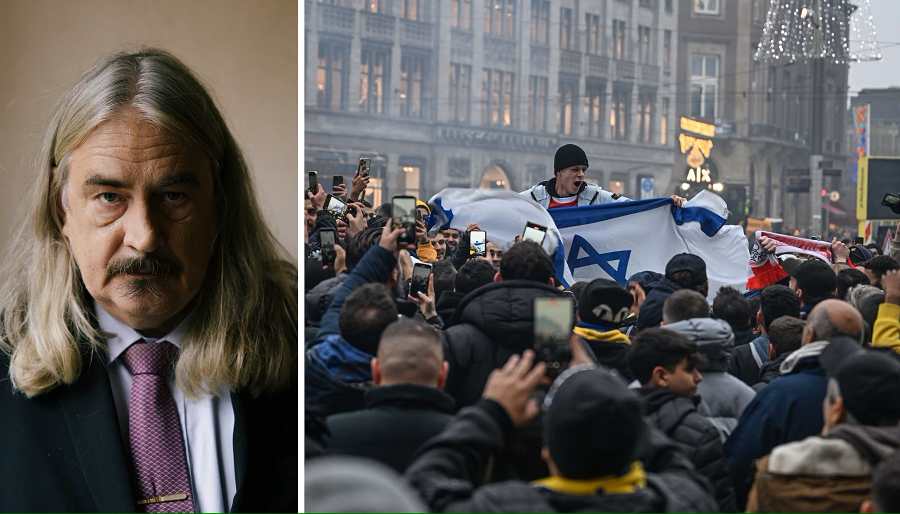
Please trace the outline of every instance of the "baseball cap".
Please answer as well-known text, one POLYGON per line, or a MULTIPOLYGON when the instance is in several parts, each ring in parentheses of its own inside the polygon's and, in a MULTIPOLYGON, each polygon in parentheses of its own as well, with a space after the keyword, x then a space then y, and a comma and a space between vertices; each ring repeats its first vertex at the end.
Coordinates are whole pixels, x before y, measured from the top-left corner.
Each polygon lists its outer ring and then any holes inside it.
POLYGON ((863 349, 853 338, 843 337, 834 337, 820 356, 820 362, 829 377, 833 378, 838 382, 845 407, 850 414, 864 425, 876 426, 896 424, 900 418, 900 404, 897 400, 900 396, 900 360, 887 352, 863 349))
POLYGON ((593 324, 606 324, 614 327, 619 325, 629 313, 633 300, 632 295, 615 281, 608 279, 599 278, 592 281, 583 288, 578 297, 578 311, 581 321, 593 324))
POLYGON ((554 462, 565 478, 585 479, 624 474, 636 457, 648 429, 642 415, 641 401, 619 376, 604 367, 580 366, 566 371, 558 377, 545 399, 544 440, 554 462))
POLYGON ((706 265, 703 259, 698 256, 687 253, 683 253, 673 256, 668 262, 665 269, 665 277, 671 280, 674 273, 685 271, 690 272, 691 276, 691 285, 698 285, 707 282, 706 265))

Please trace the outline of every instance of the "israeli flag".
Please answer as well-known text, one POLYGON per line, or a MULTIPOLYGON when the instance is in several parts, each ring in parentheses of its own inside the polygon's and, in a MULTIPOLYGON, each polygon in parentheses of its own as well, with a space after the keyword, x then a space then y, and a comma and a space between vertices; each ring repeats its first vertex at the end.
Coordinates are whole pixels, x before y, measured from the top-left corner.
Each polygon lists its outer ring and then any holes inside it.
POLYGON ((710 297, 722 286, 730 286, 742 291, 750 274, 748 243, 742 227, 725 223, 729 212, 723 199, 709 191, 702 191, 680 208, 675 207, 670 197, 581 207, 553 209, 549 211, 562 238, 565 251, 567 267, 575 281, 588 281, 598 278, 611 278, 624 286, 631 275, 641 271, 652 271, 664 273, 666 264, 675 254, 689 253, 699 256, 706 262, 710 297))
POLYGON ((428 201, 431 211, 427 224, 431 233, 444 229, 453 228, 465 233, 468 224, 476 224, 486 232, 488 241, 492 242, 504 249, 512 245, 516 236, 522 234, 527 222, 532 222, 548 227, 547 234, 543 244, 544 248, 553 259, 557 277, 566 287, 573 282, 571 274, 566 266, 563 242, 561 235, 548 211, 538 204, 511 191, 455 188, 446 188, 435 195, 428 201))

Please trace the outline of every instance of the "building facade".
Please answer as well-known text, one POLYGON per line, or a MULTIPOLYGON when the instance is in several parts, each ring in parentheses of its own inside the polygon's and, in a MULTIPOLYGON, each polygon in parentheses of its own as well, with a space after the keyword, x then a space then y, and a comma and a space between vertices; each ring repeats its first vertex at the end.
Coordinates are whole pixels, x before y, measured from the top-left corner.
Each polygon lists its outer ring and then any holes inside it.
MULTIPOLYGON (((777 65, 755 62, 753 57, 762 35, 769 0, 693 0, 680 2, 678 9, 678 57, 676 114, 715 124, 715 135, 709 158, 713 172, 712 182, 720 183, 720 193, 728 203, 733 223, 743 221, 747 216, 781 218, 786 229, 801 228, 805 233, 817 214, 812 212, 810 197, 810 155, 822 155, 825 172, 823 187, 829 191, 840 189, 848 158, 844 135, 847 97, 847 65, 804 63, 777 65)), ((685 183, 693 190, 696 185, 689 182, 685 156, 678 152, 672 172, 672 183, 685 183)), ((822 201, 823 209, 833 209, 833 220, 840 221, 841 206, 822 201)))
POLYGON ((377 205, 397 194, 412 194, 424 199, 446 187, 475 187, 520 190, 552 177, 555 148, 570 142, 584 147, 591 164, 587 180, 637 199, 669 194, 676 122, 674 78, 678 52, 676 0, 305 0, 305 167, 319 172, 322 181, 335 174, 352 175, 360 156, 373 157, 372 199, 377 205))

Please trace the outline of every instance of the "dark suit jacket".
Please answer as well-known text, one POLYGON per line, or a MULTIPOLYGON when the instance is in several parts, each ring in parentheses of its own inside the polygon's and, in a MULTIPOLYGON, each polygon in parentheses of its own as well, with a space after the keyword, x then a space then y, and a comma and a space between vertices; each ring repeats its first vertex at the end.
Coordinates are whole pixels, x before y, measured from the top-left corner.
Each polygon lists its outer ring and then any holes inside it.
MULTIPOLYGON (((0 439, 4 447, 0 451, 0 512, 17 511, 71 511, 80 512, 103 511, 134 512, 136 507, 132 489, 132 476, 127 451, 120 434, 107 371, 102 358, 85 356, 83 374, 73 385, 60 387, 32 399, 13 391, 8 377, 9 365, 8 357, 0 353, 0 439)), ((254 398, 244 393, 231 394, 235 413, 234 450, 237 488, 231 511, 296 511, 298 503, 297 388, 295 384, 281 393, 254 398)))

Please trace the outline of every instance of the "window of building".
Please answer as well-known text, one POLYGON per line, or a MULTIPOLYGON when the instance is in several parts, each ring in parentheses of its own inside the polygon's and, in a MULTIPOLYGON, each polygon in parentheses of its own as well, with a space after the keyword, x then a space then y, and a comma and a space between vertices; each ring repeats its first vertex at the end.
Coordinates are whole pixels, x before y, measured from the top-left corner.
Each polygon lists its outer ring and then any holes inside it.
POLYGON ((586 84, 586 95, 588 118, 588 134, 590 137, 603 138, 603 126, 605 122, 605 83, 601 81, 589 80, 586 84))
POLYGON ((659 119, 660 131, 660 144, 664 146, 668 145, 669 120, 670 110, 670 98, 662 98, 661 114, 659 119))
POLYGON ((421 21, 423 18, 423 14, 422 10, 423 4, 426 0, 400 0, 402 4, 401 16, 406 19, 416 21, 421 21))
POLYGON ((347 80, 349 72, 349 46, 345 43, 321 40, 319 44, 319 56, 316 79, 317 95, 317 106, 324 109, 328 109, 337 111, 346 110, 347 95, 348 93, 347 80))
POLYGON ((361 54, 360 79, 360 106, 368 113, 386 113, 388 108, 388 100, 386 92, 390 87, 390 50, 382 47, 363 47, 361 54))
POLYGON ((573 11, 569 8, 560 8, 560 22, 559 45, 561 49, 572 49, 573 25, 573 11))
POLYGON ((613 20, 613 37, 612 41, 613 47, 613 59, 624 60, 626 57, 626 22, 623 20, 613 20))
POLYGON ((529 79, 529 129, 537 131, 546 131, 548 85, 548 77, 532 76, 529 79))
POLYGON ((673 11, 673 0, 665 0, 665 9, 666 13, 671 14, 673 11))
POLYGON ((495 36, 510 38, 515 38, 515 8, 516 0, 485 0, 484 4, 485 8, 485 32, 495 36))
POLYGON ((639 127, 638 138, 640 142, 648 144, 653 143, 652 130, 654 123, 653 119, 656 96, 655 91, 642 91, 639 95, 639 111, 638 115, 639 127))
POLYGON ((388 5, 387 5, 390 0, 365 0, 366 10, 371 13, 378 14, 387 14, 388 9, 388 5))
POLYGON ((421 166, 413 165, 406 164, 401 166, 402 177, 403 183, 400 195, 405 195, 419 197, 420 189, 420 184, 421 166))
POLYGON ((469 123, 470 119, 471 91, 471 66, 455 63, 451 63, 450 74, 450 119, 456 122, 469 123))
POLYGON ((576 77, 560 76, 559 83, 560 107, 560 132, 564 135, 572 135, 574 131, 575 126, 576 106, 578 102, 578 81, 576 77))
POLYGON ((426 111, 424 99, 426 95, 427 63, 427 56, 419 54, 405 54, 401 58, 400 93, 401 105, 401 115, 408 117, 419 118, 425 117, 426 111))
POLYGON ((713 15, 720 15, 720 4, 719 0, 693 0, 694 12, 698 14, 713 15))
POLYGON ((666 73, 670 73, 671 69, 672 57, 672 31, 667 29, 668 30, 664 30, 663 47, 663 68, 666 73))
POLYGON ((483 123, 486 125, 508 127, 512 127, 512 97, 514 76, 512 73, 499 70, 485 69, 482 93, 482 101, 484 106, 483 117, 483 123))
POLYGON ((719 68, 719 55, 693 54, 691 58, 691 116, 715 120, 717 113, 717 103, 719 68))
POLYGON ((550 0, 531 0, 531 42, 547 46, 549 45, 550 5, 550 0))
POLYGON ((586 48, 586 53, 598 55, 602 53, 602 33, 601 20, 599 15, 587 13, 586 16, 586 27, 587 31, 586 48))
POLYGON ((629 115, 631 104, 631 90, 630 86, 622 85, 617 85, 613 87, 612 101, 610 107, 610 138, 617 140, 628 140, 630 125, 629 115))
POLYGON ((451 27, 463 30, 470 31, 472 30, 472 0, 451 0, 451 14, 450 23, 451 27))
POLYGON ((652 62, 651 49, 651 28, 647 26, 638 26, 639 46, 638 48, 639 52, 639 63, 649 64, 652 62))

